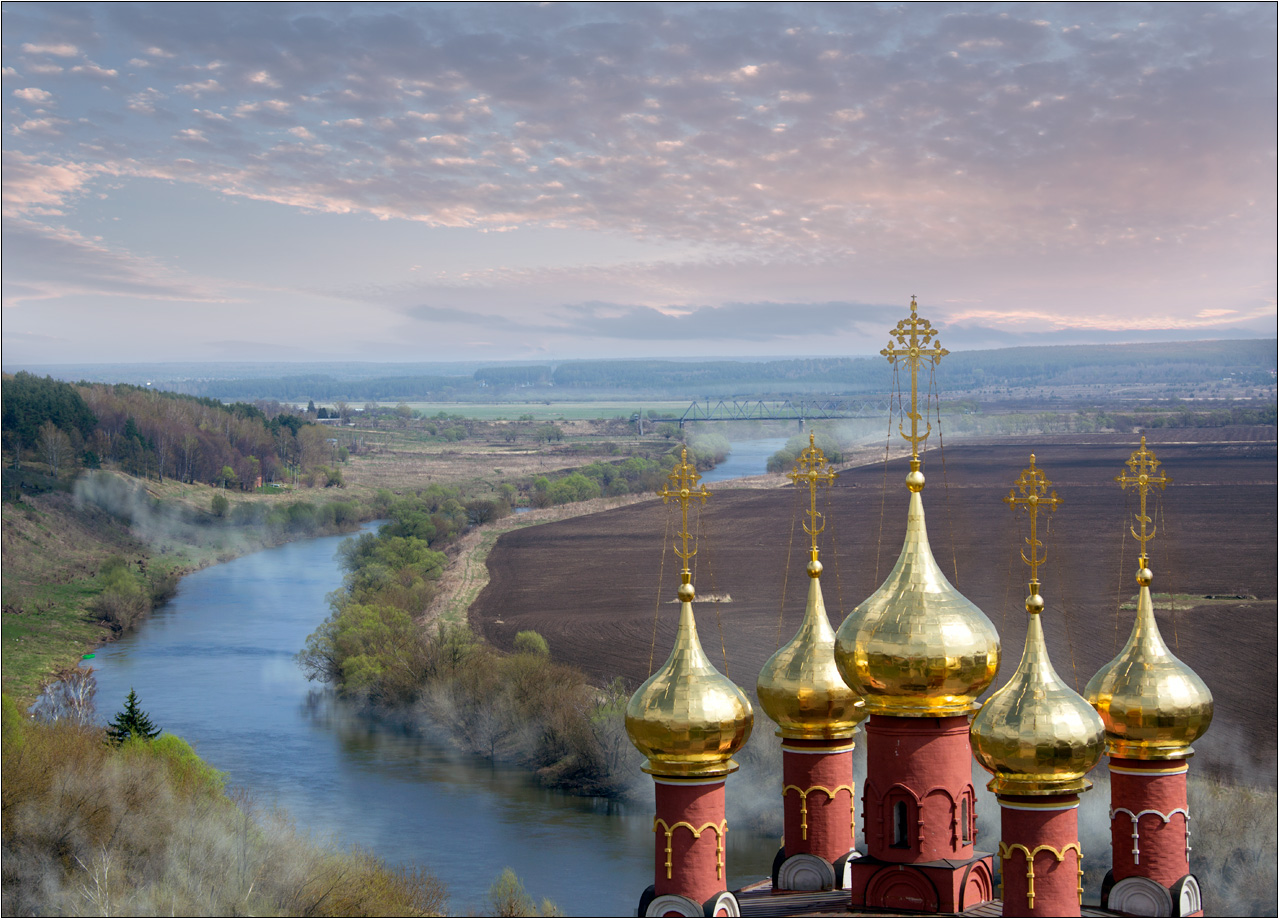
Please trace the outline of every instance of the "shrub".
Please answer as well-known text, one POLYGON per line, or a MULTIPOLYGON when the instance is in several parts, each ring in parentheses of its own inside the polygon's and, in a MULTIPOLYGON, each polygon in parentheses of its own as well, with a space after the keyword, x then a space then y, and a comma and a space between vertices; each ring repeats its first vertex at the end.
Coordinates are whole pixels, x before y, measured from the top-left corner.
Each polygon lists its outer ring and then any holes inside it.
POLYGON ((118 748, 101 743, 101 732, 72 725, 9 724, 18 714, 6 696, 1 793, 3 808, 4 882, 0 907, 5 915, 440 915, 448 911, 444 885, 423 869, 390 867, 365 850, 338 851, 301 836, 278 811, 256 816, 245 802, 238 806, 222 792, 222 775, 201 761, 184 741, 168 735, 150 743, 130 742, 118 748), (27 743, 12 742, 19 729, 27 733, 27 743))
POLYGON ((221 795, 224 791, 227 774, 216 769, 198 757, 189 743, 176 735, 166 734, 146 743, 135 740, 125 744, 126 749, 143 752, 147 755, 155 757, 164 763, 171 779, 179 791, 188 795, 221 795))
POLYGON ((599 497, 602 492, 600 484, 578 472, 574 472, 550 485, 547 494, 550 504, 557 505, 587 500, 599 497))
POLYGON ((731 445, 725 437, 719 434, 711 433, 700 433, 689 438, 689 454, 698 469, 708 469, 722 462, 731 452, 731 445))
POLYGON ((24 721, 13 700, 7 693, 0 697, 0 747, 7 751, 17 752, 24 743, 24 721))
POLYGON ((507 866, 489 888, 487 904, 488 915, 500 917, 534 917, 538 916, 551 917, 563 915, 550 899, 544 899, 539 910, 514 871, 507 866))
POLYGON ((151 605, 148 594, 124 561, 116 557, 107 561, 99 578, 104 587, 90 605, 93 612, 116 632, 123 632, 132 627, 139 618, 149 612, 151 605))
POLYGON ((152 605, 160 604, 172 598, 177 591, 181 575, 179 571, 174 569, 154 570, 149 573, 149 594, 152 605))
POLYGON ((413 700, 421 688, 428 665, 428 648, 422 632, 404 611, 385 604, 369 605, 346 602, 311 635, 297 658, 309 678, 335 683, 340 692, 383 704, 402 704, 413 700))
POLYGON ((517 653, 549 658, 550 654, 549 647, 544 637, 534 630, 525 630, 517 633, 514 640, 514 648, 517 653))

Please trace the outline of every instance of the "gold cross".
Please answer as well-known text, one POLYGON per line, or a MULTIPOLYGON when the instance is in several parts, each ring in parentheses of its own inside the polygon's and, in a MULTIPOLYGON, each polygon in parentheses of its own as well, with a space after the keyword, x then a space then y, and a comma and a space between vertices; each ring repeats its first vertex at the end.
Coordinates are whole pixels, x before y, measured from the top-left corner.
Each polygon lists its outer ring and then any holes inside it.
POLYGON ((676 537, 682 540, 682 549, 675 548, 676 555, 683 560, 682 585, 688 585, 692 582, 689 561, 697 552, 697 548, 689 549, 689 542, 692 537, 688 530, 688 506, 690 501, 700 499, 703 505, 711 494, 703 484, 694 490, 701 478, 694 465, 687 463, 687 448, 682 448, 680 461, 667 477, 671 484, 656 493, 666 503, 673 498, 680 502, 682 514, 682 528, 676 537))
POLYGON ((829 486, 839 474, 831 470, 822 451, 815 446, 815 435, 810 430, 810 445, 796 458, 794 470, 787 476, 797 485, 801 479, 807 481, 810 492, 810 523, 804 523, 805 532, 812 536, 811 557, 815 562, 818 557, 817 536, 824 531, 825 523, 823 515, 816 509, 816 491, 819 483, 829 486))
POLYGON ((1029 467, 1023 470, 1019 479, 1014 484, 1022 497, 1017 497, 1013 489, 1002 499, 1015 511, 1020 507, 1027 511, 1030 519, 1031 535, 1026 541, 1030 551, 1030 558, 1023 549, 1020 556, 1031 567, 1031 579, 1030 583, 1032 595, 1038 595, 1037 567, 1046 561, 1047 555, 1043 543, 1037 539, 1037 515, 1041 507, 1051 514, 1061 502, 1054 489, 1047 498, 1049 488, 1052 484, 1035 465, 1035 455, 1031 453, 1029 467))
POLYGON ((892 341, 879 353, 894 365, 898 358, 905 358, 911 372, 911 407, 908 416, 912 422, 911 434, 907 436, 899 423, 899 434, 912 445, 912 469, 918 471, 919 444, 926 440, 932 430, 929 423, 923 436, 918 434, 918 423, 922 417, 917 410, 919 368, 924 360, 930 361, 934 367, 940 359, 950 353, 934 340, 938 333, 928 320, 918 318, 916 298, 912 295, 910 318, 899 321, 890 335, 896 338, 901 348, 894 348, 892 341))
POLYGON ((1137 487, 1140 495, 1140 514, 1133 515, 1141 525, 1140 535, 1135 528, 1130 527, 1133 536, 1139 541, 1141 548, 1140 566, 1144 569, 1149 567, 1145 544, 1155 537, 1156 530, 1153 526, 1147 534, 1147 525, 1152 522, 1147 513, 1147 495, 1152 488, 1157 487, 1161 490, 1173 480, 1162 470, 1156 478, 1153 472, 1161 465, 1153 452, 1146 448, 1146 436, 1142 435, 1139 449, 1132 454, 1126 464, 1134 474, 1123 473, 1114 479, 1125 489, 1131 485, 1137 487))

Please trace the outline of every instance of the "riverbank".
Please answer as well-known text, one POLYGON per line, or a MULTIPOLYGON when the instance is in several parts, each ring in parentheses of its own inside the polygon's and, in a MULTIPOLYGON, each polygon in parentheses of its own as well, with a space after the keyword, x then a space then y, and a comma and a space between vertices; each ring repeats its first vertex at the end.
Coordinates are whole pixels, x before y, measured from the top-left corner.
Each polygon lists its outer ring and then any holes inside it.
POLYGON ((154 723, 191 741, 200 756, 228 775, 228 781, 263 814, 282 809, 317 840, 333 839, 376 853, 392 865, 421 866, 437 875, 449 889, 452 915, 490 914, 484 900, 487 887, 505 865, 513 868, 539 902, 544 895, 574 914, 587 915, 598 901, 589 872, 579 881, 556 869, 564 863, 582 863, 605 848, 614 860, 636 852, 637 876, 646 868, 651 883, 651 856, 634 839, 646 840, 643 813, 616 827, 604 802, 569 797, 540 788, 533 773, 466 755, 430 731, 408 730, 396 719, 379 719, 306 681, 293 656, 329 610, 326 598, 343 583, 337 552, 346 538, 335 536, 294 542, 206 568, 184 579, 176 596, 141 629, 103 648, 96 661, 99 721, 111 714, 132 687, 154 723), (541 840, 528 848, 514 840, 541 840))
POLYGON ((376 507, 327 494, 324 501, 309 501, 293 492, 271 495, 232 493, 227 517, 217 517, 205 510, 222 490, 200 485, 140 480, 119 473, 96 473, 93 478, 82 476, 70 490, 54 490, 4 503, 0 513, 0 530, 3 534, 3 584, 2 687, 23 709, 33 704, 46 681, 144 621, 152 605, 170 595, 181 578, 212 565, 300 538, 351 531, 363 520, 376 518, 376 507), (99 606, 113 574, 118 587, 122 567, 140 592, 129 621, 114 621, 99 606))

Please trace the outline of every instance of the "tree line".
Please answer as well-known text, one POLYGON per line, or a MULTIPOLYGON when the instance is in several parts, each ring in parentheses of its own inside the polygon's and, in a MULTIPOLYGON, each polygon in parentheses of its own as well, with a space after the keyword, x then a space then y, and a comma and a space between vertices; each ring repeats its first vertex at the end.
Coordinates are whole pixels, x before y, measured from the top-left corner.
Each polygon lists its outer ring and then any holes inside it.
MULTIPOLYGON (((1217 381, 1232 375, 1238 382, 1262 385, 1273 381, 1275 340, 1241 340, 1147 344, 1051 346, 951 352, 944 365, 945 389, 954 391, 992 386, 1073 385, 1100 383, 1197 383, 1217 381)), ((480 368, 473 378, 487 387, 552 387, 576 390, 677 390, 691 395, 730 386, 744 392, 772 388, 823 386, 842 391, 880 391, 886 389, 884 361, 880 358, 812 358, 766 361, 583 360, 554 365, 480 368)))
MULTIPOLYGON (((805 358, 759 361, 581 360, 551 364, 451 365, 395 365, 395 371, 356 376, 363 368, 341 375, 318 372, 245 379, 224 368, 202 371, 197 365, 186 370, 191 376, 165 382, 166 387, 189 395, 226 401, 268 399, 300 403, 307 401, 487 401, 504 398, 543 398, 558 389, 578 395, 628 392, 692 398, 719 395, 799 394, 806 392, 881 392, 887 389, 884 361, 879 356, 805 358)), ((948 391, 1001 387, 1096 384, 1209 383, 1228 378, 1251 385, 1270 385, 1276 365, 1274 339, 1139 344, 1042 346, 952 352, 939 372, 948 391)))
POLYGON ((338 459, 339 449, 325 428, 310 423, 308 418, 270 403, 224 405, 217 401, 126 384, 83 383, 75 385, 20 372, 3 380, 3 444, 17 464, 25 455, 45 464, 55 478, 68 469, 115 463, 125 472, 143 478, 172 479, 248 489, 260 479, 267 483, 315 470, 327 471, 338 459))
POLYGON ((309 638, 297 658, 308 678, 332 684, 340 694, 378 708, 412 713, 444 729, 460 748, 490 759, 514 761, 534 769, 547 785, 594 794, 619 794, 629 777, 632 751, 623 728, 626 694, 620 682, 601 689, 592 686, 580 669, 555 662, 543 637, 531 632, 517 636, 515 653, 503 654, 474 635, 466 624, 440 622, 428 630, 417 621, 430 602, 447 559, 441 551, 461 530, 455 529, 469 504, 459 495, 446 496, 438 486, 435 495, 400 498, 386 510, 390 520, 377 534, 364 534, 343 544, 339 554, 345 571, 344 587, 331 598, 331 615, 309 638))

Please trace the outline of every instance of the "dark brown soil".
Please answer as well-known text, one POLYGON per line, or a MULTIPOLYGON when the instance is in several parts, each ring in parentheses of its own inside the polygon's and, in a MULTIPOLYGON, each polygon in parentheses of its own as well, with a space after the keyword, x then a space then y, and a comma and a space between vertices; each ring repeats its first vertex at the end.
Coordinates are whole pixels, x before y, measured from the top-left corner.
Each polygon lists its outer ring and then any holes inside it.
MULTIPOLYGON (((950 580, 988 615, 1003 637, 1003 660, 998 687, 1016 667, 1025 634, 1024 598, 1029 570, 1017 556, 1029 527, 1002 502, 1033 452, 1063 502, 1044 537, 1050 557, 1040 571, 1049 644, 1058 672, 1079 688, 1123 646, 1134 614, 1117 606, 1134 598, 1137 546, 1127 528, 1137 507, 1135 494, 1113 482, 1136 444, 1131 436, 1058 436, 955 446, 927 455, 925 503, 933 552, 950 580)), ((1236 781, 1273 785, 1276 759, 1276 442, 1210 441, 1212 431, 1163 431, 1149 438, 1173 483, 1160 497, 1157 538, 1149 545, 1157 593, 1238 598, 1156 613, 1167 644, 1207 682, 1217 703, 1214 725, 1197 746, 1196 765, 1236 781)), ((577 664, 602 683, 619 675, 634 688, 668 655, 674 633, 679 562, 661 540, 678 529, 678 508, 655 501, 503 535, 487 560, 493 578, 471 609, 471 624, 499 647, 510 648, 517 630, 534 629, 545 636, 556 659, 577 664)), ((808 541, 795 514, 808 505, 806 489, 735 490, 721 486, 713 491, 700 522, 704 538, 693 578, 700 595, 729 594, 731 602, 696 604, 699 631, 708 654, 736 681, 751 691, 763 662, 797 629, 807 586, 804 570, 808 541)), ((885 465, 849 469, 821 500, 830 522, 822 541, 826 605, 835 626, 882 581, 896 560, 906 523, 905 462, 885 465)))

